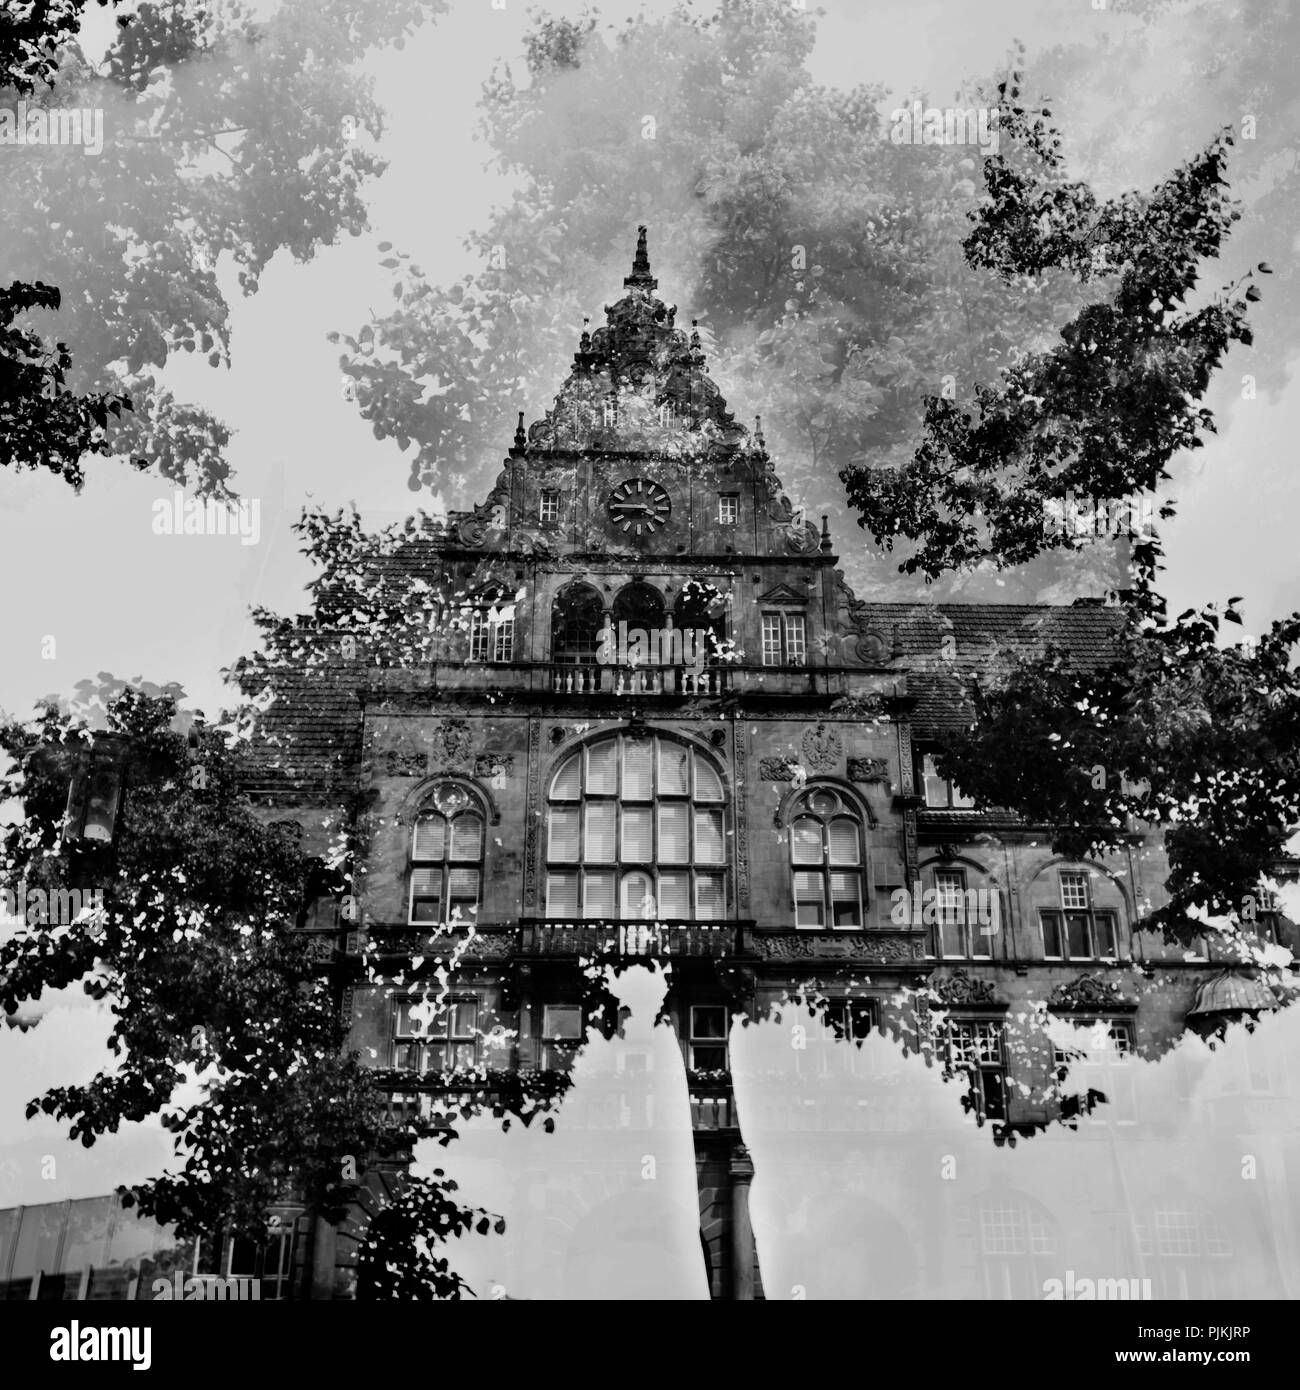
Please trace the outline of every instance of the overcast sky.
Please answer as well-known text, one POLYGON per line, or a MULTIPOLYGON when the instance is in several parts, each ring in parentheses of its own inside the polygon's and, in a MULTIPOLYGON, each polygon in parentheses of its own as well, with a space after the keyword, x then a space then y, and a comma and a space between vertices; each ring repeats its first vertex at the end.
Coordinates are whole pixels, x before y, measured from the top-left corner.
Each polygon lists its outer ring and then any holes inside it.
MULTIPOLYGON (((338 348, 325 340, 329 330, 353 331, 388 300, 390 282, 375 247, 388 239, 443 283, 474 267, 461 241, 511 189, 482 167, 487 149, 473 139, 478 88, 497 59, 519 60, 527 18, 522 0, 452 0, 452 9, 398 52, 383 52, 369 63, 389 124, 379 150, 391 165, 369 189, 372 233, 323 251, 306 267, 281 256, 267 269, 256 297, 244 299, 224 267, 231 315, 231 370, 208 370, 199 354, 179 356, 164 377, 180 397, 208 406, 235 430, 230 453, 240 494, 261 501, 260 543, 244 547, 236 537, 154 536, 152 503, 171 494, 159 478, 96 462, 80 497, 50 473, 0 476, 0 545, 8 577, 0 627, 0 708, 27 715, 36 699, 101 671, 182 683, 194 702, 214 714, 225 698, 217 672, 252 645, 250 604, 297 612, 308 571, 288 527, 306 500, 337 508, 354 500, 375 525, 406 515, 408 466, 392 441, 379 443, 340 390, 338 348), (45 638, 55 638, 53 660, 41 656, 45 638)), ((1300 605, 1292 532, 1298 501, 1289 445, 1300 435, 1300 399, 1292 376, 1281 399, 1243 402, 1221 418, 1166 534, 1171 610, 1244 593, 1250 629, 1300 605)), ((940 100, 964 79, 996 70, 1016 37, 1034 49, 1103 24, 1119 35, 1127 22, 1082 0, 997 0, 993 3, 829 0, 812 64, 817 80, 834 85, 887 80, 898 93, 921 87, 940 100)), ((31 1155, 54 1152, 65 1166, 59 1197, 104 1192, 109 1167, 115 1182, 142 1176, 161 1153, 156 1142, 123 1133, 91 1152, 27 1132, 20 1149, 4 1142, 23 1130, 21 1105, 45 1086, 77 1079, 101 1059, 88 1038, 104 1022, 83 1006, 74 1022, 53 1020, 25 1037, 0 1029, 0 1161, 0 1205, 50 1199, 31 1155)), ((1204 112, 1204 124, 1186 131, 1189 155, 1237 111, 1204 112)), ((112 20, 95 10, 85 42, 92 51, 106 40, 112 20)), ((635 6, 602 3, 601 17, 620 23, 635 6)), ((765 408, 762 401, 731 401, 739 420, 765 408)), ((1133 169, 1132 182, 1145 187, 1161 170, 1133 169)), ((1279 229, 1278 258, 1294 248, 1293 233, 1279 229)), ((514 421, 501 420, 501 453, 509 446, 514 421)), ((548 7, 576 16, 577 1, 548 7)), ((665 298, 681 301, 682 292, 664 283, 665 298)), ((1248 370, 1233 358, 1228 376, 1248 370)), ((529 419, 549 402, 530 402, 529 419)))

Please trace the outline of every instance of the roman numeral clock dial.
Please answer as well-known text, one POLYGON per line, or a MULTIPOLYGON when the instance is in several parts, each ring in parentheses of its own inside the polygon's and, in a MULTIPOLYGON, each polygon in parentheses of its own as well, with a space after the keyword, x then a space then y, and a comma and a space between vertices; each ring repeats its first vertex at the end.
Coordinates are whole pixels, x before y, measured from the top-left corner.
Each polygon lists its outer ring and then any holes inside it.
POLYGON ((634 478, 623 482, 613 489, 606 504, 607 514, 622 532, 634 537, 652 534, 667 521, 671 510, 670 497, 666 490, 654 480, 634 478))

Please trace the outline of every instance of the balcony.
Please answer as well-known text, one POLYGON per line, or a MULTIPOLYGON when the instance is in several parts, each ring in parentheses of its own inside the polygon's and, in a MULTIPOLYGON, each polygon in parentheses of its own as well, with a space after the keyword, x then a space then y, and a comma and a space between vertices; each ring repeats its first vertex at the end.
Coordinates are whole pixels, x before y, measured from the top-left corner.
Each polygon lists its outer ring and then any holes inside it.
POLYGON ((568 921, 524 918, 519 929, 518 955, 522 957, 569 957, 595 955, 613 950, 621 957, 722 957, 736 954, 738 929, 735 923, 722 921, 708 922, 613 920, 568 921))
POLYGON ((730 689, 730 669, 724 666, 698 667, 676 666, 639 666, 553 663, 549 667, 552 693, 585 696, 603 694, 618 696, 696 696, 719 695, 730 689))

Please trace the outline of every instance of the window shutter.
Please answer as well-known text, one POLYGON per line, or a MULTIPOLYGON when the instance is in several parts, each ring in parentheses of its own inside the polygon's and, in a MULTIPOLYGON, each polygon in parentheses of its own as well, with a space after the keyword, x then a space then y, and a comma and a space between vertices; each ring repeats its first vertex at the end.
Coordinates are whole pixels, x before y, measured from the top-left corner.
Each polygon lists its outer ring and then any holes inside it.
POLYGON ((696 849, 696 861, 700 863, 719 864, 724 863, 724 851, 722 821, 722 814, 720 810, 697 810, 695 814, 696 849))
POLYGON ((566 862, 577 862, 579 855, 579 811, 577 807, 551 807, 549 814, 550 821, 549 830, 548 857, 551 861, 566 862))
POLYGON ((653 745, 648 741, 624 741, 624 752, 623 799, 648 800, 653 796, 653 745))
POLYGON ((588 918, 607 918, 615 916, 615 893, 614 874, 610 872, 586 872, 585 877, 585 891, 584 916, 588 918))
POLYGON ((695 764, 696 786, 695 799, 701 801, 722 801, 722 787, 716 771, 701 757, 696 756, 694 760, 695 764))
POLYGON ((658 806, 659 822, 659 862, 676 864, 689 862, 687 806, 683 803, 669 803, 658 806))
POLYGON ((417 861, 440 860, 444 854, 446 823, 441 815, 420 816, 415 825, 413 845, 413 859, 417 861))
POLYGON ((860 874, 856 873, 834 873, 830 874, 833 915, 833 924, 838 927, 862 926, 861 893, 861 883, 860 874))
POLYGON ((723 918, 725 907, 725 897, 722 876, 713 874, 698 874, 697 879, 697 919, 702 920, 716 920, 723 918))
POLYGON ((587 788, 588 793, 613 793, 617 791, 616 743, 613 739, 589 746, 588 753, 587 788))
POLYGON ((856 865, 860 863, 860 844, 857 823, 846 818, 838 818, 830 824, 830 863, 837 865, 856 865))
POLYGON ((588 803, 586 810, 587 819, 584 863, 614 863, 616 856, 615 829, 615 805, 611 803, 588 803))
POLYGON ((689 795, 690 753, 679 745, 665 741, 659 743, 659 790, 661 795, 689 795))
POLYGON ((805 816, 794 820, 791 829, 791 844, 793 861, 798 864, 821 864, 823 857, 822 826, 818 820, 805 816))
POLYGON ((661 917, 673 919, 689 919, 691 915, 689 896, 689 876, 685 873, 662 872, 659 876, 659 891, 658 908, 661 917))
POLYGON ((482 838, 483 826, 481 817, 474 814, 461 814, 452 821, 452 848, 451 857, 455 860, 480 860, 482 856, 482 838))
POLYGON ((650 807, 623 808, 622 817, 622 857, 624 861, 636 862, 640 861, 649 862, 653 860, 653 811, 650 807))
POLYGON ((577 799, 580 795, 581 787, 581 752, 569 759, 557 772, 553 781, 550 794, 552 799, 561 800, 577 799))
POLYGON ((547 888, 547 916, 551 918, 561 917, 573 918, 578 916, 578 874, 574 872, 553 872, 548 875, 547 888))

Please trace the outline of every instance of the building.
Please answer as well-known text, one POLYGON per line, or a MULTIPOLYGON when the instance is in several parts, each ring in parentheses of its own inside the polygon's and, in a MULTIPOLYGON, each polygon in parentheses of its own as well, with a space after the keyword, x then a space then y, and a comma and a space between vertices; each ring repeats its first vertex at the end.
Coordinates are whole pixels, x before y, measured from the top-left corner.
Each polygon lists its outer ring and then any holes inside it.
MULTIPOLYGON (((643 227, 623 296, 581 343, 553 406, 525 430, 523 414, 501 473, 481 506, 411 535, 384 558, 377 583, 422 581, 430 597, 424 658, 376 664, 362 634, 330 633, 340 659, 281 693, 267 721, 296 740, 255 788, 271 816, 297 815, 321 842, 349 823, 366 849, 351 901, 318 904, 308 926, 339 973, 353 1045, 373 1059, 396 1112, 432 1123, 463 1090, 457 1068, 542 1075, 568 1069, 591 1018, 586 962, 598 956, 673 964, 665 1002, 688 1078, 704 1287, 713 1297, 763 1297, 748 1200, 755 1166, 736 1116, 727 1037, 735 1015, 761 1016, 791 992, 827 1000, 772 1107, 749 1112, 794 1195, 810 1169, 794 1135, 872 1176, 873 1195, 829 1197, 815 1212, 788 1203, 787 1227, 832 1281, 807 1296, 1034 1297, 1067 1270, 1152 1279, 1156 1297, 1257 1293, 1251 1279, 1293 1279, 1300 1234, 1284 1181, 1249 1192, 1232 1276, 1203 1191, 1167 1200, 1158 1156, 1177 1117, 1162 1099, 1137 1113, 1137 1064, 1166 1052, 1189 1025, 1272 1013, 1279 997, 1210 942, 1189 954, 1141 929, 1166 874, 1159 846, 1137 830, 1123 856, 1082 863, 1054 857, 1045 828, 975 809, 933 766, 945 732, 969 718, 959 678, 997 648, 1053 640, 1086 661, 1104 658, 1117 615, 1093 602, 1067 607, 878 603, 856 597, 840 572, 828 523, 801 517, 784 493, 760 430, 737 425, 709 374, 699 340, 656 295, 643 227), (1019 1147, 1084 1165, 1068 1192, 1007 1187, 991 1141, 1040 1131, 1062 1111, 1051 1086, 1072 1062, 1107 1103, 1104 1122, 1029 1139, 1019 1147), (919 1189, 914 1157, 936 1134, 955 1163, 992 1166, 982 1190, 919 1189), (1082 1053, 1022 1024, 1038 1008, 1089 1030, 1082 1053), (882 1030, 931 1061, 935 1086, 892 1085, 907 1060, 882 1030), (1067 1252, 1056 1231, 1073 1220, 1099 1243, 1067 1252), (435 1012, 424 1007, 434 967, 447 971, 435 1012), (361 950, 380 960, 380 979, 362 978, 361 950), (1143 1143, 1143 1172, 1126 1168, 1133 1140, 1143 1143), (862 1251, 889 1252, 866 1270, 862 1251)), ((647 1221, 629 1177, 613 1180, 592 1132, 653 1130, 627 1070, 590 1077, 571 1094, 583 1139, 552 1151, 569 1176, 533 1205, 535 1268, 559 1297, 599 1296, 601 1238, 641 1249, 647 1221)), ((398 1174, 375 1168, 361 1182, 352 1217, 336 1229, 301 1216, 275 1267, 295 1269, 315 1297, 349 1297, 364 1222, 398 1174)), ((1295 1087, 1274 1079, 1277 1160, 1299 1173, 1295 1087)), ((1249 1121, 1236 1116, 1217 1130, 1230 1160, 1249 1121)), ((1264 929, 1294 948, 1291 924, 1267 916, 1264 929)))

